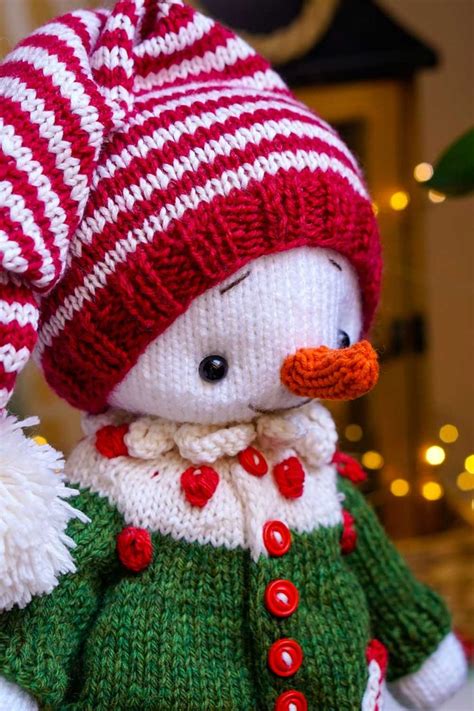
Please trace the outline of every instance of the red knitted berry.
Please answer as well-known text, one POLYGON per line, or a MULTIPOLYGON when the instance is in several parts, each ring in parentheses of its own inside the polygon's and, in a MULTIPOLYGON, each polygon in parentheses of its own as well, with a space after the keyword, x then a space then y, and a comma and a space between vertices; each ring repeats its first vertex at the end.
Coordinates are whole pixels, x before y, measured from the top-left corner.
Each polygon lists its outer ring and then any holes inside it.
POLYGON ((215 470, 207 466, 200 467, 189 467, 181 476, 181 486, 188 502, 192 505, 200 508, 204 507, 214 494, 219 483, 219 475, 215 470))
POLYGON ((357 531, 355 527, 355 520, 351 513, 346 510, 343 510, 343 529, 340 541, 340 546, 341 550, 344 555, 352 553, 355 549, 357 542, 357 531))
POLYGON ((367 479, 367 475, 358 461, 352 457, 338 450, 335 453, 331 462, 336 466, 339 475, 350 480, 353 484, 358 484, 363 482, 367 479))
POLYGON ((369 665, 371 661, 376 661, 380 668, 383 676, 385 674, 387 669, 388 663, 388 654, 387 650, 383 644, 376 639, 372 639, 369 643, 366 649, 366 658, 369 665))
POLYGON ((276 483, 280 492, 285 498, 292 499, 302 497, 304 486, 305 473, 300 461, 297 457, 292 456, 274 466, 273 473, 276 483))
POLYGON ((128 456, 129 452, 124 440, 125 436, 129 430, 129 424, 118 425, 120 426, 108 425, 101 428, 96 432, 96 440, 95 442, 96 450, 103 456, 110 459, 122 456, 128 456))
POLYGON ((137 573, 148 567, 152 560, 153 554, 153 548, 150 533, 145 529, 128 526, 118 534, 116 544, 118 556, 123 566, 137 573))

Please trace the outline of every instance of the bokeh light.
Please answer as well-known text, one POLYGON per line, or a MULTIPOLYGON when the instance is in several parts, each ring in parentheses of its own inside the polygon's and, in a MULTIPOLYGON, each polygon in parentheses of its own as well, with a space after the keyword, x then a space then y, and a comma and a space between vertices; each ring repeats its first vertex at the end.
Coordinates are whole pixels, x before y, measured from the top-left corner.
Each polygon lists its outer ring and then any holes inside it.
POLYGON ((408 481, 401 478, 397 478, 391 482, 390 486, 390 490, 393 495, 397 497, 404 497, 409 493, 410 489, 410 485, 408 481))
POLYGON ((416 165, 413 172, 415 180, 418 182, 425 182, 429 180, 433 175, 434 170, 432 164, 425 162, 423 162, 416 165))
POLYGON ((361 440, 363 436, 363 431, 361 426, 357 424, 349 424, 345 429, 345 436, 348 441, 353 442, 357 442, 361 440))
POLYGON ((446 199, 446 195, 437 191, 433 190, 429 190, 428 195, 429 200, 433 203, 437 204, 438 203, 443 203, 446 199))
POLYGON ((474 474, 474 454, 470 454, 465 460, 465 467, 466 471, 472 474, 474 474))
POLYGON ((459 474, 457 478, 457 485, 459 489, 463 491, 467 491, 474 490, 474 474, 466 471, 459 474))
POLYGON ((445 424, 440 428, 439 432, 439 436, 441 440, 445 443, 452 443, 456 441, 459 436, 459 432, 456 426, 449 424, 445 424))
POLYGON ((408 206, 410 201, 410 197, 406 191, 397 191, 391 195, 390 200, 390 206, 393 210, 397 211, 401 211, 405 210, 408 206))
POLYGON ((438 500, 443 497, 444 492, 443 487, 438 482, 432 481, 428 481, 423 484, 422 489, 422 496, 429 501, 434 501, 438 500))
POLYGON ((384 464, 384 460, 381 454, 375 451, 368 451, 363 454, 362 459, 362 463, 364 467, 370 470, 377 470, 382 468, 384 464))
POLYGON ((424 457, 426 462, 432 466, 437 466, 441 464, 445 461, 446 455, 445 450, 441 446, 437 445, 432 445, 426 449, 424 457))

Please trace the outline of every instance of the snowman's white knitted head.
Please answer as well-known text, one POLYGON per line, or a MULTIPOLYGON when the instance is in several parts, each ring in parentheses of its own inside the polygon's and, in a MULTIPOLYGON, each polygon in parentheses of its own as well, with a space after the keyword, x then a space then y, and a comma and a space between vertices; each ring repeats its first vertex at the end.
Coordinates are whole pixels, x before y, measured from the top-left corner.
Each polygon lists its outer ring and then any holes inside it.
POLYGON ((260 412, 298 407, 308 399, 291 393, 280 381, 280 370, 286 357, 302 348, 325 346, 333 349, 355 343, 359 339, 362 326, 361 302, 356 274, 349 262, 338 253, 322 248, 303 247, 258 258, 218 286, 205 292, 160 336, 151 343, 125 378, 110 395, 109 404, 134 412, 156 415, 177 421, 216 424, 250 420, 260 412))

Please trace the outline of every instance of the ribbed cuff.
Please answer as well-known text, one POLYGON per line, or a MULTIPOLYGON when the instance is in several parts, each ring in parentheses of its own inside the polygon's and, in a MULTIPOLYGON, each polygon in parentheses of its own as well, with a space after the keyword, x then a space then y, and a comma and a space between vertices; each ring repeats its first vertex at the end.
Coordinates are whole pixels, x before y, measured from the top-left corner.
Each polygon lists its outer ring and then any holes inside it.
POLYGON ((390 691, 400 703, 411 709, 437 709, 443 702, 451 697, 464 683, 467 673, 467 662, 461 644, 451 631, 442 641, 434 653, 426 660, 418 671, 408 675, 389 685, 390 691))

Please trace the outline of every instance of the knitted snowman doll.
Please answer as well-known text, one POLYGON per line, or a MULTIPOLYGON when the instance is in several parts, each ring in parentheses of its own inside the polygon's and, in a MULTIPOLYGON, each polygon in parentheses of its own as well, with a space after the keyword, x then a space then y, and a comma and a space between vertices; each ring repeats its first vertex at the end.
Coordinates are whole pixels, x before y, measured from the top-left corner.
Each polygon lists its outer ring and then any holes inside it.
POLYGON ((353 399, 369 391, 378 376, 376 353, 365 339, 378 299, 381 266, 378 234, 364 182, 356 162, 335 132, 295 98, 262 58, 228 30, 177 1, 120 0, 113 11, 69 13, 27 37, 0 65, 0 408, 0 606, 0 710, 128 711, 381 710, 386 678, 403 705, 418 709, 437 708, 463 681, 466 664, 443 601, 413 578, 355 486, 362 472, 337 449, 332 417, 319 401, 353 399), (37 446, 5 410, 17 376, 35 347, 36 358, 54 391, 84 412, 84 436, 61 473, 62 460, 51 448, 37 446))

